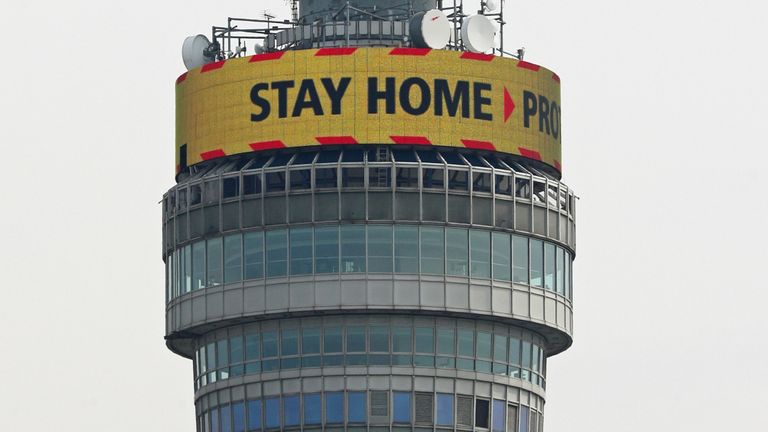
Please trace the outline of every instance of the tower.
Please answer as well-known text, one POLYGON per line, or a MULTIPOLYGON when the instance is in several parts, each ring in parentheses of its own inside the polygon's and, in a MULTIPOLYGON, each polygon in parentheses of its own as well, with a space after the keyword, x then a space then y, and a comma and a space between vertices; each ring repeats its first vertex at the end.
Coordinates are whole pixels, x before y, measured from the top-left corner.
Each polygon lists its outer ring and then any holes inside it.
POLYGON ((229 19, 227 27, 213 27, 212 40, 199 35, 184 42, 184 59, 190 70, 177 79, 176 184, 163 197, 163 256, 166 266, 166 344, 175 353, 192 360, 198 432, 235 432, 281 430, 384 431, 476 430, 542 432, 548 358, 567 349, 572 343, 572 262, 575 251, 575 195, 561 180, 560 78, 553 72, 509 53, 493 40, 503 27, 503 2, 482 2, 480 14, 466 15, 461 1, 372 1, 300 0, 298 20, 229 19))

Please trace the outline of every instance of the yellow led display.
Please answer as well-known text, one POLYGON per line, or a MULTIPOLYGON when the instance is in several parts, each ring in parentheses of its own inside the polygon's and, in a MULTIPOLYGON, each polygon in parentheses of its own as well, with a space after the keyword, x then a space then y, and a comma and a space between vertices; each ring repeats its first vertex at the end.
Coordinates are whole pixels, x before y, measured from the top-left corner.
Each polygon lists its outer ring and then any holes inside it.
POLYGON ((561 149, 560 83, 557 75, 539 65, 496 56, 453 51, 404 48, 348 48, 344 47, 269 53, 204 65, 179 77, 176 87, 176 154, 177 168, 228 155, 278 148, 343 144, 401 144, 449 146, 498 151, 539 160, 559 170, 561 149))

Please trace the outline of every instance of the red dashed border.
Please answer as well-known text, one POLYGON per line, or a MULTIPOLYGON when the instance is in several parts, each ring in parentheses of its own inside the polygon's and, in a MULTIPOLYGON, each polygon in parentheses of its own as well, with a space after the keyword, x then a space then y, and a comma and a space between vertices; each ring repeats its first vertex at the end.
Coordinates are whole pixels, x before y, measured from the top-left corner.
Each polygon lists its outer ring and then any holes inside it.
POLYGON ((216 149, 210 151, 204 152, 200 154, 201 159, 205 161, 213 159, 227 156, 225 152, 221 149, 216 149))
POLYGON ((287 148, 284 142, 280 140, 271 140, 267 141, 257 142, 249 144, 249 148, 250 146, 253 151, 258 151, 274 149, 287 148))
POLYGON ((318 50, 315 54, 315 56, 343 56, 350 55, 356 52, 357 48, 355 47, 336 47, 332 48, 322 48, 318 50))
POLYGON ((205 73, 210 71, 217 70, 222 68, 226 62, 226 60, 222 60, 222 61, 215 62, 206 64, 201 67, 200 73, 205 73))
POLYGON ((531 71, 538 72, 541 68, 540 66, 535 64, 523 61, 519 61, 517 65, 518 68, 526 69, 531 71))
POLYGON ((188 72, 185 72, 178 77, 176 81, 176 85, 180 84, 181 83, 186 80, 187 76, 188 76, 188 72))
POLYGON ((403 47, 399 48, 393 48, 389 53, 389 55, 398 56, 425 56, 431 52, 431 49, 427 48, 412 48, 403 47))
POLYGON ((496 151, 496 149, 492 142, 486 141, 466 139, 461 139, 462 144, 467 148, 474 149, 483 150, 496 151))
POLYGON ((521 147, 518 148, 520 155, 528 158, 540 161, 542 161, 542 159, 541 154, 537 151, 532 150, 521 147))
POLYGON ((277 52, 272 52, 268 53, 258 54, 251 56, 249 63, 259 62, 264 61, 277 60, 282 58, 286 52, 284 51, 277 52))
POLYGON ((390 136, 390 139, 396 144, 424 145, 432 145, 432 143, 427 137, 423 136, 390 136))
POLYGON ((319 136, 315 137, 316 141, 322 145, 349 145, 358 144, 358 141, 352 136, 319 136))
POLYGON ((492 54, 488 54, 468 52, 462 52, 459 59, 473 60, 484 61, 489 62, 495 60, 496 56, 492 54))

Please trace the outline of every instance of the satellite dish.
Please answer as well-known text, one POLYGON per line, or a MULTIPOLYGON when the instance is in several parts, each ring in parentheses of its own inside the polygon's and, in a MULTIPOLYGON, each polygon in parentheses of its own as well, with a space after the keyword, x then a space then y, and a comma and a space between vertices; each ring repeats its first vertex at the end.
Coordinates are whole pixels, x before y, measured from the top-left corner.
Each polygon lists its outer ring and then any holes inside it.
POLYGON ((212 44, 205 35, 197 34, 199 35, 187 37, 184 41, 182 48, 182 56, 184 64, 187 70, 191 70, 213 61, 213 59, 205 55, 205 50, 212 44))
POLYGON ((436 9, 432 9, 427 11, 423 11, 416 14, 410 19, 409 26, 409 32, 412 40, 415 46, 421 48, 442 49, 448 44, 451 34, 451 28, 449 20, 442 11, 436 9))
POLYGON ((264 46, 260 43, 256 43, 254 47, 254 52, 257 54, 262 54, 266 51, 265 50, 264 46))
POLYGON ((461 33, 463 43, 469 51, 477 53, 484 53, 494 47, 494 40, 496 32, 496 28, 491 19, 483 15, 471 15, 462 22, 461 33))
POLYGON ((491 12, 495 11, 499 8, 500 0, 486 0, 485 3, 485 11, 487 12, 491 12))

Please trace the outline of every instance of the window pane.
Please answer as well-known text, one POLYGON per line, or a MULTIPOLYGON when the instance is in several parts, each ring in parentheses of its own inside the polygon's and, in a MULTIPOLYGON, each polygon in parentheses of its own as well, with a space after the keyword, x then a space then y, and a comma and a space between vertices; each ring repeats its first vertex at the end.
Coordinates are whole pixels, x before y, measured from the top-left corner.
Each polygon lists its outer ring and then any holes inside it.
POLYGON ((482 428, 488 428, 489 412, 489 401, 485 400, 477 399, 475 405, 475 426, 482 428))
POLYGON ((366 392, 348 392, 348 422, 353 423, 364 423, 366 420, 366 392))
POLYGON ((222 265, 222 238, 213 239, 207 240, 207 287, 219 285, 223 282, 222 265))
POLYGON ((323 353, 335 353, 342 352, 342 327, 330 327, 324 329, 324 334, 323 353))
POLYGON ((393 392, 393 422, 398 423, 411 423, 411 393, 399 392, 393 392))
POLYGON ((224 339, 217 342, 217 364, 221 367, 227 366, 229 363, 229 357, 228 340, 224 339))
POLYGON ((341 266, 342 272, 365 272, 365 225, 341 225, 341 266))
POLYGON ((342 168, 342 187, 364 187, 364 172, 363 168, 342 168))
POLYGON ((564 276, 564 250, 561 248, 557 248, 556 274, 556 282, 557 292, 562 295, 566 294, 565 293, 564 276))
POLYGON ((498 334, 494 336, 494 361, 501 362, 507 362, 507 336, 498 334))
POLYGON ((528 239, 524 237, 513 236, 513 249, 514 271, 514 283, 528 284, 529 282, 528 266, 529 260, 528 243, 528 239))
POLYGON ((290 271, 291 275, 303 275, 312 273, 312 228, 292 228, 290 231, 290 271))
POLYGON ((418 273, 418 226, 395 226, 395 244, 394 248, 395 254, 395 273, 418 273))
POLYGON ((530 244, 531 255, 530 259, 531 265, 531 286, 542 287, 543 277, 543 241, 531 239, 530 244))
POLYGON ((470 230, 471 259, 471 276, 473 277, 490 278, 490 232, 470 230))
POLYGON ((516 338, 510 338, 509 353, 509 363, 515 365, 520 365, 520 340, 516 338))
POLYGON ((229 339, 230 351, 230 358, 233 363, 241 363, 243 359, 243 355, 242 336, 233 336, 233 337, 229 339))
POLYGON ((224 237, 224 260, 225 264, 224 273, 224 279, 225 283, 239 282, 242 278, 242 256, 241 235, 232 235, 224 237))
POLYGON ((440 426, 453 426, 453 394, 443 394, 437 393, 437 413, 436 424, 440 426))
POLYGON ((517 432, 517 406, 509 404, 507 408, 508 409, 507 416, 507 432, 517 432))
POLYGON ((446 230, 447 260, 447 274, 451 275, 468 276, 468 257, 469 253, 468 238, 468 229, 447 228, 446 230))
POLYGON ((572 263, 570 254, 566 252, 565 255, 564 277, 565 285, 564 294, 567 298, 571 298, 571 267, 572 263))
POLYGON ((421 273, 430 274, 444 274, 444 235, 443 228, 439 227, 421 227, 421 273))
POLYGON ((298 355, 298 329, 282 329, 282 337, 280 346, 282 355, 285 356, 298 355))
POLYGON ((192 277, 193 289, 200 289, 205 287, 206 281, 206 277, 205 273, 206 269, 205 258, 206 250, 205 245, 205 241, 200 241, 192 244, 192 277))
POLYGON ((493 399, 493 408, 492 417, 493 421, 492 426, 492 432, 505 432, 505 425, 506 421, 505 414, 505 401, 493 399))
POLYGON ((219 414, 218 409, 212 409, 210 413, 210 422, 211 420, 210 428, 211 432, 219 432, 220 430, 219 414))
POLYGON ((335 392, 331 393, 326 393, 326 423, 343 423, 344 419, 344 406, 343 393, 339 392, 335 392))
POLYGON ((370 329, 370 351, 375 352, 389 352, 389 328, 384 326, 371 326, 370 329))
POLYGON ((270 398, 265 400, 265 423, 267 428, 276 428, 280 427, 280 413, 279 398, 270 398))
POLYGON ((347 327, 346 352, 365 352, 366 348, 365 327, 347 327))
POLYGON ((449 189, 453 190, 466 191, 468 190, 468 172, 466 171, 448 170, 449 184, 449 189))
POLYGON ((300 423, 300 414, 299 395, 291 395, 283 398, 284 426, 298 426, 300 423))
POLYGON ((304 395, 304 424, 306 425, 321 424, 321 394, 310 394, 308 395, 304 395))
POLYGON ((332 226, 328 227, 319 227, 315 229, 315 269, 316 273, 338 273, 339 269, 339 256, 338 233, 338 226, 332 226))
POLYGON ((259 334, 255 333, 251 333, 246 335, 245 339, 246 343, 246 360, 258 360, 260 357, 260 347, 259 334))
POLYGON ((367 230, 368 234, 368 272, 392 273, 392 256, 393 252, 392 247, 392 240, 393 233, 391 225, 369 225, 367 230))
POLYGON ((445 181, 444 179, 445 175, 445 171, 442 169, 436 169, 426 168, 422 170, 423 180, 423 187, 426 189, 444 189, 445 181))
POLYGON ((493 278, 501 280, 510 280, 510 263, 511 259, 510 254, 510 235, 503 233, 497 233, 493 232, 493 278))
POLYGON ((245 413, 244 404, 241 402, 232 405, 233 427, 233 432, 245 432, 245 413))
POLYGON ((276 230, 274 231, 267 231, 266 236, 266 248, 267 256, 266 273, 267 277, 285 276, 287 272, 287 234, 286 230, 276 230))
POLYGON ((455 333, 454 329, 450 328, 438 328, 437 332, 438 334, 438 353, 448 355, 455 355, 456 350, 455 345, 455 333))
POLYGON ((491 334, 487 332, 477 332, 477 344, 476 357, 484 359, 491 359, 491 334))
POLYGON ((522 367, 527 368, 531 368, 531 343, 523 340, 522 345, 522 359, 521 363, 522 367))
POLYGON ((302 331, 302 354, 320 354, 320 328, 304 328, 302 331))
POLYGON ((191 246, 189 245, 183 248, 184 262, 184 276, 183 280, 184 286, 184 292, 190 292, 192 288, 192 257, 191 246))
POLYGON ((263 278, 263 262, 264 258, 263 247, 263 232, 249 232, 244 235, 244 256, 245 260, 244 267, 245 279, 258 279, 263 278))
POLYGON ((474 331, 472 330, 460 329, 458 333, 458 352, 460 356, 474 357, 474 331))
POLYGON ((310 189, 311 185, 311 170, 296 170, 290 171, 290 190, 306 190, 310 189))
POLYGON ((268 331, 262 333, 262 353, 264 358, 277 357, 278 355, 278 348, 277 331, 268 331))
POLYGON ((434 345, 434 329, 430 327, 417 327, 415 330, 415 344, 416 352, 421 353, 430 353, 430 354, 435 352, 434 345))
POLYGON ((225 405, 220 408, 221 432, 231 432, 231 409, 230 405, 225 405))
POLYGON ((545 288, 549 290, 555 290, 555 251, 556 249, 554 245, 550 243, 545 243, 544 247, 545 257, 545 288))
POLYGON ((260 400, 251 400, 247 402, 248 410, 248 430, 250 431, 261 430, 261 416, 262 408, 260 400))
POLYGON ((526 406, 520 406, 519 414, 520 420, 520 432, 527 432, 529 427, 528 421, 529 411, 528 407, 526 406))
POLYGON ((412 352, 411 335, 411 327, 396 327, 393 329, 392 352, 412 352))

